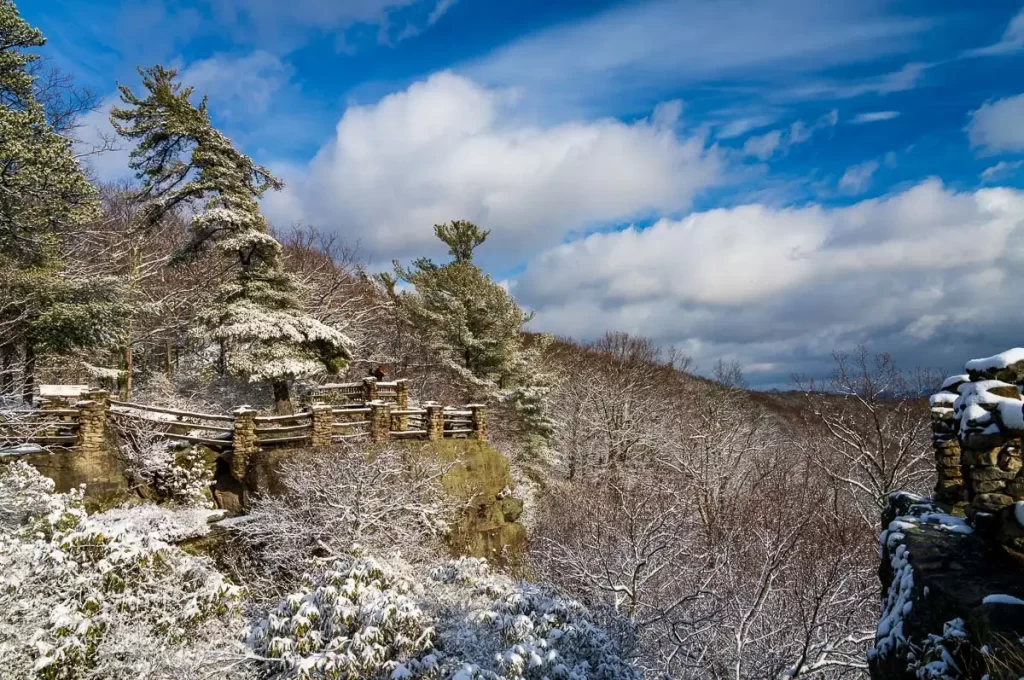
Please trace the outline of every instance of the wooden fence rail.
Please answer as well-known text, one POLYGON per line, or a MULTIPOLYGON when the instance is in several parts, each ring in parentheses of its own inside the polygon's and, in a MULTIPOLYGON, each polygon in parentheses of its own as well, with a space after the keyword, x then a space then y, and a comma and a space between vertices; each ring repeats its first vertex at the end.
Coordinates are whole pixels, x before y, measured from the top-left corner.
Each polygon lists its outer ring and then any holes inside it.
POLYGON ((223 452, 233 451, 232 467, 245 465, 245 459, 263 446, 296 445, 323 447, 335 442, 365 438, 378 443, 394 439, 426 439, 465 438, 486 439, 486 410, 483 404, 454 409, 429 401, 416 408, 408 406, 408 391, 404 382, 379 383, 371 378, 359 383, 336 386, 341 392, 359 387, 364 398, 369 392, 376 398, 345 406, 313 402, 303 412, 287 415, 259 415, 250 407, 241 407, 228 414, 207 413, 110 399, 105 391, 85 390, 74 408, 0 411, 0 446, 34 443, 64 447, 80 447, 102 452, 106 447, 105 427, 112 427, 125 433, 144 430, 159 438, 204 445, 223 452))

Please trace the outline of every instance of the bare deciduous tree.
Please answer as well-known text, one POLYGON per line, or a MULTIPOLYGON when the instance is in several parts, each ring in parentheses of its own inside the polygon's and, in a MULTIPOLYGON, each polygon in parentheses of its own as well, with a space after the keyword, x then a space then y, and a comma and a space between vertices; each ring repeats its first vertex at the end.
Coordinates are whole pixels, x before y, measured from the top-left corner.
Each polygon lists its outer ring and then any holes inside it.
POLYGON ((872 354, 861 346, 853 354, 834 352, 834 370, 824 385, 796 378, 797 383, 805 393, 808 414, 823 428, 827 436, 814 438, 810 445, 815 449, 813 459, 831 478, 856 499, 866 522, 876 525, 879 511, 890 492, 898 489, 919 490, 933 472, 929 432, 929 413, 922 398, 937 387, 935 376, 927 372, 906 373, 898 368, 888 354, 872 354))

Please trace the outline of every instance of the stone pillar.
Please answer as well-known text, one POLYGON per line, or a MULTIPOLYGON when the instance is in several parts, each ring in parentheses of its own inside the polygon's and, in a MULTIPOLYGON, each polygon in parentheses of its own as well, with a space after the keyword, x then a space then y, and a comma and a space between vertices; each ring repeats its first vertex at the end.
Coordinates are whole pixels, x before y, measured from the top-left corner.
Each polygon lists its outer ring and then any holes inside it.
POLYGON ((321 448, 331 446, 333 441, 333 423, 334 419, 332 409, 330 405, 320 404, 314 404, 311 408, 312 427, 311 432, 311 440, 310 445, 314 448, 321 448))
POLYGON ((945 380, 942 391, 930 397, 931 428, 937 475, 934 497, 937 502, 950 508, 963 504, 965 500, 965 492, 963 480, 960 443, 958 437, 958 421, 954 415, 953 405, 957 397, 957 389, 965 380, 967 376, 956 376, 945 380))
POLYGON ((391 416, 390 415, 390 406, 382 401, 375 401, 370 404, 370 433, 371 441, 375 443, 384 443, 388 441, 389 437, 391 416))
POLYGON ((472 427, 473 431, 472 438, 483 442, 487 441, 487 412, 485 404, 471 404, 467 406, 472 411, 472 427))
POLYGON ((960 419, 959 436, 963 474, 969 505, 966 510, 968 517, 980 518, 983 523, 989 522, 988 516, 997 515, 1016 502, 1011 487, 1022 467, 1019 430, 1015 431, 1023 420, 1024 403, 1016 386, 1004 384, 983 377, 960 386, 960 404, 955 415, 960 419))
POLYGON ((433 441, 442 440, 444 436, 443 432, 444 430, 443 407, 436 402, 425 402, 424 406, 426 410, 426 419, 427 439, 433 441))
POLYGON ((363 400, 366 405, 377 400, 377 379, 373 377, 367 377, 363 379, 363 400))
POLYGON ((125 488, 125 481, 119 470, 116 457, 106 441, 106 427, 108 415, 109 394, 102 390, 90 390, 82 394, 83 399, 75 404, 78 414, 78 424, 76 449, 71 455, 71 472, 75 484, 86 484, 86 495, 92 497, 109 497, 125 488))
MULTIPOLYGON (((407 380, 403 379, 395 380, 396 390, 396 403, 395 408, 398 410, 405 410, 409 408, 409 393, 407 380)), ((404 431, 408 429, 408 415, 405 414, 401 415, 393 415, 391 419, 391 429, 394 431, 404 431)))
POLYGON ((234 418, 233 451, 231 462, 231 474, 237 481, 244 482, 246 477, 250 458, 259 451, 255 422, 256 410, 246 406, 241 406, 233 411, 234 418))

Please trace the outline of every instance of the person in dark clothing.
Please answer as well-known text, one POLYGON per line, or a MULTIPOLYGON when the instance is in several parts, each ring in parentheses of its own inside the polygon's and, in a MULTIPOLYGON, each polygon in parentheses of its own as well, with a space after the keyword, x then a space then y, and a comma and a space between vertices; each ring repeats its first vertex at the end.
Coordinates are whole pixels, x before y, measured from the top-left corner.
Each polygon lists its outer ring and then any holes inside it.
POLYGON ((387 374, 386 368, 382 365, 377 365, 371 372, 371 376, 379 381, 383 381, 387 374))

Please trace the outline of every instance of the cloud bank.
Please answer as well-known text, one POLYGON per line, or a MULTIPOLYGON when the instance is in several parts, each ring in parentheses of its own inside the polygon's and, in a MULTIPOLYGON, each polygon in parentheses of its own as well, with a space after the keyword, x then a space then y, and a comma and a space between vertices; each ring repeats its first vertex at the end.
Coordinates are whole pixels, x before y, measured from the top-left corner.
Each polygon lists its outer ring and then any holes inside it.
POLYGON ((750 376, 754 385, 788 384, 790 369, 821 373, 833 348, 848 348, 859 342, 896 354, 906 365, 953 366, 985 345, 993 350, 1019 342, 1017 292, 1024 283, 1024 192, 999 187, 960 194, 931 179, 899 193, 840 208, 806 207, 778 209, 757 204, 695 213, 680 220, 662 219, 649 228, 594 235, 553 248, 534 258, 512 289, 520 302, 538 310, 535 328, 577 337, 593 337, 611 328, 646 334, 691 352, 706 369, 718 357, 735 358, 745 364, 784 368, 784 372, 750 376))

